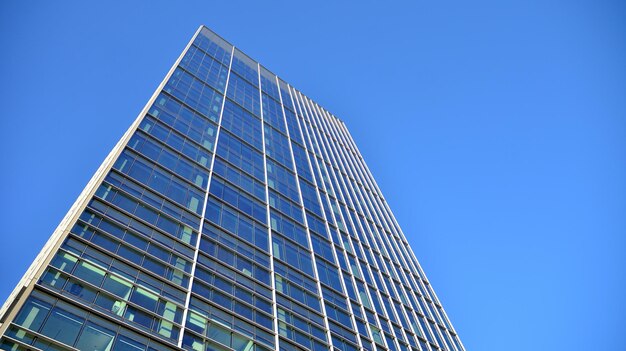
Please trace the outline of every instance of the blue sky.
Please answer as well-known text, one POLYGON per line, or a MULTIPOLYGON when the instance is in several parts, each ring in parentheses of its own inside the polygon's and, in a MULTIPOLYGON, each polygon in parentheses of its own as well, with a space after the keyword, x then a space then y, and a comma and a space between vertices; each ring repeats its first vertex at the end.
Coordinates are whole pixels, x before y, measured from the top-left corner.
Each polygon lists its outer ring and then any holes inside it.
POLYGON ((177 6, 161 1, 99 3, 2 1, 0 8, 1 137, 0 230, 0 299, 5 299, 105 156, 131 123, 200 24, 208 26, 345 121, 468 350, 617 350, 626 348, 625 258, 626 244, 626 4, 618 1, 476 1, 466 2, 387 1, 331 2, 225 2, 187 1, 177 6))

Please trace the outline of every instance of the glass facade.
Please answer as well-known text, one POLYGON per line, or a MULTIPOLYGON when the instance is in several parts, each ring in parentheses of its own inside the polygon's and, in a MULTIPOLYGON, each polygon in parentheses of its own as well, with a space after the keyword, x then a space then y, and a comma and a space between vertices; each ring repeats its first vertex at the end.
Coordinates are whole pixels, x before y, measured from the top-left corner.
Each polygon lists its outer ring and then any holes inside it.
POLYGON ((108 157, 1 312, 0 350, 236 350, 240 351, 293 350, 439 350, 460 351, 464 349, 343 122, 214 33, 201 27, 135 123, 108 157))

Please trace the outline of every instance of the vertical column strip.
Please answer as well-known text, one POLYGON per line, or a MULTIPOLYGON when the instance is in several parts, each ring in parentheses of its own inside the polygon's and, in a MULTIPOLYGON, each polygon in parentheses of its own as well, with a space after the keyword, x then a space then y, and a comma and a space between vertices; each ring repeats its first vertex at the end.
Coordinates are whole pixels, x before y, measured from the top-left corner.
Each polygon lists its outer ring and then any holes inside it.
POLYGON ((182 347, 184 331, 186 325, 193 284, 195 277, 195 272, 197 265, 200 248, 200 243, 202 238, 202 234, 205 218, 208 201, 210 187, 213 174, 213 168, 217 151, 222 122, 222 118, 229 84, 234 53, 234 45, 231 50, 231 56, 229 64, 228 71, 220 113, 214 146, 210 167, 210 171, 205 194, 203 211, 202 212, 197 241, 195 246, 194 259, 192 266, 190 277, 190 281, 185 302, 185 307, 183 311, 181 332, 179 336, 178 347, 182 347))
POLYGON ((279 328, 277 299, 275 283, 275 275, 276 277, 274 261, 273 242, 269 200, 269 190, 267 168, 265 136, 265 129, 262 94, 260 70, 260 64, 257 63, 258 84, 261 120, 261 132, 262 140, 263 162, 265 181, 265 197, 266 213, 268 232, 268 248, 270 256, 270 272, 271 278, 270 280, 272 292, 272 303, 274 326, 275 349, 279 350, 279 328))

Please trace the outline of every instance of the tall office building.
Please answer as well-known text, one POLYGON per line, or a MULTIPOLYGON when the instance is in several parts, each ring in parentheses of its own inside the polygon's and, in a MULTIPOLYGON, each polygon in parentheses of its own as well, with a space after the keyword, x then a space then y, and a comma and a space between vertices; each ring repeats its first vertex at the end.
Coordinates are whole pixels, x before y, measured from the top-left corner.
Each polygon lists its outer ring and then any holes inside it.
POLYGON ((464 349, 343 122, 205 27, 200 27, 140 115, 104 161, 0 311, 0 345, 3 350, 260 350, 439 350, 460 351, 464 349))

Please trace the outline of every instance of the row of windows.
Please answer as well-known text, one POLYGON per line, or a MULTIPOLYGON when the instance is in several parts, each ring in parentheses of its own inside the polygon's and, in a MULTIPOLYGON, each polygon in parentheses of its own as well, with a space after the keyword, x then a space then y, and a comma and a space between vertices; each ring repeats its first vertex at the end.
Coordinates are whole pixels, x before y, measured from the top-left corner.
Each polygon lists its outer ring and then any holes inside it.
POLYGON ((308 211, 306 212, 307 222, 309 229, 317 235, 325 238, 328 239, 328 236, 325 223, 320 219, 313 215, 311 215, 308 211))
MULTIPOLYGON (((13 326, 7 331, 6 335, 41 349, 48 350, 61 349, 53 343, 48 341, 46 337, 81 350, 140 351, 172 351, 174 350, 131 331, 118 324, 110 322, 62 301, 53 298, 36 290, 27 301, 14 321, 20 328, 13 326), (37 332, 45 337, 36 336, 29 331, 37 332)), ((3 341, 2 348, 8 344, 3 341)))
POLYGON ((134 285, 129 281, 111 273, 99 266, 84 259, 80 259, 63 252, 59 252, 52 262, 52 266, 61 270, 49 267, 42 276, 40 283, 66 292, 88 304, 93 305, 115 316, 119 316, 132 323, 170 339, 177 339, 180 328, 172 323, 181 323, 182 308, 171 302, 159 297, 155 291, 143 285, 134 285))
MULTIPOLYGON (((247 257, 261 266, 265 267, 269 267, 270 259, 267 251, 250 244, 250 241, 245 241, 210 224, 205 222, 203 229, 203 236, 200 243, 200 250, 204 252, 204 246, 206 242, 214 242, 224 246, 228 247, 243 256, 247 257)), ((263 228, 258 230, 263 230, 263 228)))
POLYGON ((237 235, 237 237, 263 250, 268 251, 268 236, 267 229, 262 225, 250 219, 211 196, 210 196, 207 203, 206 214, 206 220, 229 232, 237 235))
POLYGON ((124 258, 148 270, 165 278, 171 282, 184 288, 188 286, 189 276, 183 272, 190 273, 191 269, 191 262, 186 260, 170 251, 167 251, 153 242, 150 242, 137 235, 132 232, 126 231, 120 228, 112 234, 104 233, 94 230, 86 224, 77 223, 70 232, 86 240, 93 243, 104 250, 124 258))
POLYGON ((204 293, 217 289, 225 293, 228 298, 233 297, 246 303, 267 314, 272 314, 271 295, 271 290, 264 286, 253 282, 249 279, 230 270, 210 271, 216 264, 210 264, 205 267, 199 267, 199 274, 196 275, 194 283, 194 291, 204 298, 209 298, 204 293), (196 291, 196 283, 200 284, 196 291))
MULTIPOLYGON (((217 282, 219 283, 221 289, 231 294, 235 293, 239 289, 239 285, 245 287, 259 295, 271 300, 271 291, 267 285, 251 278, 249 275, 241 273, 240 271, 223 265, 213 258, 200 254, 197 262, 203 266, 197 266, 195 277, 204 281, 211 285, 217 282), (222 278, 217 279, 218 276, 216 272, 220 275, 229 279, 222 278)), ((264 277, 261 281, 265 281, 264 277)))
MULTIPOLYGON (((350 321, 349 322, 349 317, 341 318, 346 320, 345 325, 335 321, 334 314, 335 309, 334 309, 329 305, 331 307, 330 310, 331 315, 329 315, 330 319, 328 320, 329 324, 329 328, 331 332, 333 339, 337 336, 341 336, 340 337, 350 341, 353 343, 357 343, 356 335, 354 331, 350 329, 352 325, 350 321)), ((341 348, 341 346, 334 345, 337 347, 341 348)))
POLYGON ((312 275, 306 274, 302 271, 296 268, 286 264, 279 260, 274 260, 274 269, 275 273, 281 276, 286 280, 303 288, 307 289, 313 293, 319 294, 318 291, 316 282, 312 275))
POLYGON ((320 282, 339 290, 342 290, 340 284, 338 287, 337 283, 340 282, 337 268, 333 265, 322 260, 316 260, 316 264, 319 278, 320 282))
POLYGON ((216 120, 219 116, 222 103, 223 97, 220 93, 211 87, 180 68, 177 68, 168 81, 163 90, 168 93, 174 96, 195 110, 211 119, 216 120))
POLYGON ((231 132, 256 148, 257 150, 262 151, 263 146, 262 142, 261 121, 256 117, 229 99, 226 99, 222 116, 221 127, 231 132))
POLYGON ((267 159, 267 169, 268 187, 273 189, 294 201, 294 202, 299 203, 299 194, 295 176, 294 174, 279 164, 270 159, 267 159))
MULTIPOLYGON (((89 245, 88 245, 75 238, 71 236, 61 245, 62 249, 74 255, 100 267, 105 270, 116 274, 123 277, 128 280, 156 292, 159 296, 183 305, 186 297, 185 292, 165 281, 162 278, 151 273, 147 273, 137 267, 105 254, 89 245)), ((65 261, 61 260, 58 264, 53 261, 52 266, 64 270, 65 261)))
POLYGON ((201 49, 223 64, 228 66, 230 61, 231 56, 232 46, 205 28, 203 28, 199 34, 195 39, 193 44, 201 49))
POLYGON ((275 100, 267 95, 262 93, 263 115, 263 120, 270 125, 278 130, 284 134, 287 134, 281 106, 279 101, 275 100))
POLYGON ((177 177, 170 172, 166 171, 135 155, 126 149, 120 155, 114 166, 115 169, 129 176, 138 182, 147 186, 151 189, 166 196, 170 199, 193 212, 201 215, 204 198, 204 194, 179 181, 177 177))
MULTIPOLYGON (((188 244, 196 243, 197 237, 197 233, 188 225, 179 223, 171 217, 159 212, 144 204, 120 192, 114 192, 115 197, 111 196, 111 199, 119 202, 116 203, 124 207, 120 208, 130 214, 135 216, 148 223, 153 225, 171 235, 188 244), (119 198, 121 200, 114 200, 119 198)), ((122 223, 128 225, 131 220, 128 216, 122 213, 108 204, 95 198, 89 203, 89 207, 97 210, 101 213, 122 223)), ((107 185, 103 184, 97 191, 96 196, 107 197, 107 201, 109 201, 107 193, 111 191, 107 185)))
POLYGON ((180 103, 174 98, 162 92, 157 99, 140 125, 139 130, 150 133, 159 139, 166 140, 168 145, 179 151, 200 163, 202 158, 193 156, 193 150, 186 150, 193 147, 198 148, 190 140, 194 142, 202 148, 212 152, 214 145, 217 126, 213 122, 217 123, 217 119, 209 121, 206 117, 200 115, 186 106, 180 103), (169 131, 165 129, 171 129, 185 137, 184 144, 181 138, 176 135, 180 140, 169 141, 175 137, 164 138, 169 131), (162 128, 153 131, 149 128, 155 124, 154 120, 160 121, 163 125, 155 128, 162 128), (181 147, 182 143, 185 147, 181 147))
POLYGON ((271 315, 267 315, 234 298, 227 293, 223 293, 215 286, 210 286, 198 281, 194 283, 193 292, 202 298, 222 308, 227 310, 231 313, 245 318, 258 325, 262 326, 271 331, 273 327, 273 321, 271 315))
POLYGON ((231 186, 223 180, 214 176, 212 180, 209 192, 211 194, 241 211, 261 223, 266 224, 267 222, 267 208, 260 202, 246 194, 246 193, 231 186))
POLYGON ((196 46, 192 45, 187 52, 181 61, 180 66, 216 89, 223 93, 225 88, 228 72, 228 68, 214 59, 196 46))
POLYGON ((272 97, 278 101, 280 101, 279 90, 278 92, 278 87, 275 82, 276 76, 267 70, 263 67, 261 67, 261 73, 260 77, 261 83, 261 87, 262 91, 272 97))
POLYGON ((243 53, 239 50, 235 48, 234 56, 232 62, 232 71, 238 74, 247 81, 252 84, 258 87, 258 83, 259 79, 258 74, 258 64, 243 53))
MULTIPOLYGON (((49 268, 45 273, 40 283, 60 290, 62 289, 61 293, 81 300, 81 302, 86 303, 102 311, 104 311, 112 315, 121 317, 132 324, 149 331, 156 333, 161 336, 170 339, 175 340, 179 336, 180 327, 174 324, 170 321, 175 317, 182 314, 180 309, 170 302, 166 302, 159 307, 164 309, 158 312, 163 316, 157 316, 147 312, 142 308, 137 307, 137 302, 143 298, 137 297, 145 293, 143 300, 145 300, 157 297, 139 288, 132 294, 133 303, 129 303, 128 296, 114 296, 91 286, 79 280, 74 279, 51 268, 49 268)), ((120 286, 125 286, 126 282, 119 280, 120 286)), ((115 281, 114 276, 108 281, 115 281)), ((115 288, 112 285, 108 288, 115 288)), ((110 285, 115 284, 107 282, 110 285)))
POLYGON ((79 234, 88 240, 90 234, 86 233, 94 231, 92 228, 96 228, 112 236, 122 239, 160 259, 185 271, 190 273, 193 256, 193 252, 190 247, 183 245, 169 237, 144 225, 140 225, 136 222, 129 226, 125 227, 111 220, 86 209, 81 215, 79 220, 71 231, 72 233, 79 234), (145 247, 145 242, 150 243, 145 247))
MULTIPOLYGON (((334 333, 331 334, 332 338, 333 346, 337 349, 343 351, 356 351, 359 349, 354 344, 349 342, 344 338, 341 337, 334 333)), ((336 326, 336 324, 331 322, 330 324, 331 326, 331 332, 333 332, 333 326, 336 326)), ((344 329, 339 326, 337 326, 339 330, 344 329)), ((354 335, 353 338, 354 340, 354 335)))
POLYGON ((270 189, 268 193, 269 197, 269 203, 270 207, 279 211, 283 214, 303 225, 304 225, 304 221, 302 208, 298 204, 293 202, 282 196, 278 193, 270 189))
POLYGON ((313 250, 315 254, 321 257, 330 262, 335 262, 332 250, 331 243, 317 235, 314 234, 310 236, 313 250))
POLYGON ((229 166, 227 162, 216 156, 213 166, 213 172, 232 183, 236 185, 240 188, 264 202, 266 197, 265 190, 265 185, 261 182, 242 171, 236 168, 229 166))
POLYGON ((227 96, 245 108, 256 116, 260 116, 260 100, 258 88, 253 85, 237 74, 230 74, 229 81, 229 85, 227 91, 227 96))
POLYGON ((190 302, 190 311, 187 322, 189 329, 194 331, 226 346, 239 350, 245 350, 232 343, 234 337, 236 337, 255 340, 271 347, 274 347, 274 335, 271 333, 242 319, 225 312, 207 303, 193 297, 190 302), (222 329, 217 330, 216 333, 212 333, 212 325, 220 325, 222 329), (227 340, 231 342, 221 342, 227 340))
POLYGON ((244 143, 226 131, 222 130, 220 133, 219 146, 217 149, 217 155, 223 158, 235 166, 247 173, 253 176, 259 181, 264 182, 265 175, 262 154, 244 143))
POLYGON ((242 255, 239 254, 226 247, 207 239, 203 236, 200 245, 201 251, 209 257, 214 258, 225 265, 227 265, 248 276, 258 280, 270 286, 270 274, 268 269, 263 266, 257 264, 250 260, 251 257, 242 255))
POLYGON ((337 281, 339 284, 332 286, 321 285, 322 295, 326 301, 342 309, 347 311, 348 309, 347 299, 340 284, 339 281, 337 281))
POLYGON ((293 282, 286 280, 280 275, 275 275, 275 286, 277 292, 282 293, 300 303, 306 306, 319 312, 321 312, 321 307, 320 303, 319 298, 316 294, 312 293, 308 290, 299 285, 293 283, 293 282))
MULTIPOLYGON (((178 241, 146 225, 119 213, 119 217, 125 225, 121 225, 109 219, 104 218, 87 209, 80 215, 80 220, 94 227, 99 228, 107 232, 117 236, 121 236, 122 227, 126 227, 133 230, 134 232, 139 233, 146 237, 150 241, 154 243, 159 243, 168 248, 174 251, 170 254, 177 255, 173 252, 180 253, 189 260, 192 260, 194 253, 191 247, 182 244, 178 241)), ((192 236, 197 235, 189 229, 188 233, 192 236)), ((152 253, 159 257, 160 255, 152 253)))
POLYGON ((272 229, 277 232, 294 241, 301 246, 308 248, 307 235, 305 228, 298 224, 294 221, 287 217, 273 210, 270 210, 270 225, 272 229))
MULTIPOLYGON (((278 324, 278 331, 279 335, 287 338, 302 346, 308 350, 321 351, 327 351, 329 346, 315 338, 312 338, 311 335, 321 334, 321 336, 325 338, 325 333, 322 329, 318 329, 313 325, 304 325, 305 330, 303 331, 280 320, 278 324)), ((281 319, 281 313, 285 312, 279 309, 279 320, 281 319)))
POLYGON ((272 238, 273 244, 273 254, 275 258, 283 261, 295 268, 312 277, 314 277, 313 265, 312 261, 311 254, 307 249, 294 245, 288 240, 284 239, 279 235, 274 234, 272 238))
POLYGON ((202 189, 206 188, 208 181, 208 171, 203 167, 196 166, 183 157, 179 156, 168 149, 158 144, 150 138, 146 138, 137 133, 128 142, 128 147, 138 152, 155 163, 173 172, 177 175, 187 180, 202 189))
POLYGON ((266 124, 264 125, 265 145, 265 149, 266 155, 272 158, 290 170, 293 170, 293 165, 291 157, 291 152, 289 146, 289 141, 286 136, 275 129, 266 124))
POLYGON ((146 212, 146 220, 150 221, 161 213, 165 213, 174 219, 194 228, 199 228, 200 219, 197 215, 186 210, 165 197, 156 193, 143 185, 138 184, 133 180, 115 171, 111 171, 107 176, 102 184, 96 191, 96 196, 125 210, 130 213, 136 213, 135 206, 144 207, 141 211, 146 212))
POLYGON ((352 328, 352 323, 350 317, 343 308, 340 308, 326 301, 325 304, 326 314, 329 319, 333 320, 342 325, 348 328, 352 328))

